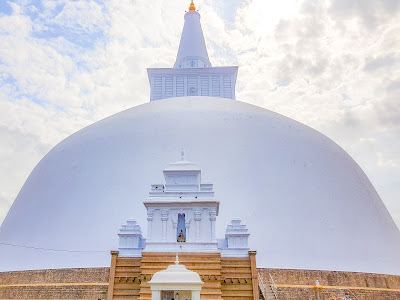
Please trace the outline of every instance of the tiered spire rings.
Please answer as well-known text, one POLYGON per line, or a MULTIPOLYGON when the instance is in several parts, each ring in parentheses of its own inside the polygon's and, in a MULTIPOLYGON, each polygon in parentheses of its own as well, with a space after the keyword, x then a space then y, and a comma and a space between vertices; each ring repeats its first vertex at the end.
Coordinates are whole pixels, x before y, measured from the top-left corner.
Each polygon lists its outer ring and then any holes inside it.
POLYGON ((193 0, 192 0, 189 8, 189 11, 196 11, 196 8, 193 2, 193 0))

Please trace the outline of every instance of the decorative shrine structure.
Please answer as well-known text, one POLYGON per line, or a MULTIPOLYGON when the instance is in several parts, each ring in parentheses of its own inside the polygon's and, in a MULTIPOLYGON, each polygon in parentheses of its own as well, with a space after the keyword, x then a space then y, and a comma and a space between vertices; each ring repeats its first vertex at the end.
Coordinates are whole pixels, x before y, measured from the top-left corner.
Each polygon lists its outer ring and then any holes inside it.
POLYGON ((197 273, 189 270, 184 266, 179 263, 178 255, 177 254, 175 264, 170 265, 167 269, 155 273, 149 283, 152 293, 152 300, 171 299, 185 299, 200 300, 200 293, 202 285, 204 284, 197 273))
POLYGON ((185 21, 177 57, 173 68, 150 68, 147 70, 151 89, 150 100, 153 101, 168 98, 190 96, 208 96, 235 99, 235 90, 238 68, 237 66, 225 67, 212 67, 209 58, 201 25, 200 20, 200 16, 192 2, 188 11, 185 15, 185 21))
MULTIPOLYGON (((220 203, 214 197, 213 184, 201 182, 201 169, 194 163, 185 160, 183 148, 180 161, 173 163, 164 170, 165 184, 152 184, 149 197, 143 202, 147 210, 147 238, 143 237, 141 229, 135 220, 129 220, 121 227, 119 235, 119 251, 113 251, 108 292, 108 299, 154 299, 158 300, 185 299, 258 299, 258 284, 255 258, 256 252, 249 251, 248 244, 249 233, 245 225, 241 224, 241 220, 235 217, 227 227, 224 239, 216 239, 216 222, 219 212, 220 203), (173 264, 175 253, 179 253, 181 264, 173 264), (193 279, 190 283, 181 281, 186 276, 193 279)), ((208 55, 198 13, 192 0, 189 10, 185 15, 185 22, 176 61, 173 68, 155 68, 147 69, 151 88, 151 101, 174 97, 195 96, 208 96, 235 99, 235 87, 238 67, 212 67, 208 55)))
POLYGON ((175 299, 178 292, 185 299, 258 299, 258 283, 255 257, 256 253, 248 248, 248 230, 237 217, 227 227, 224 239, 216 239, 216 221, 219 211, 219 202, 214 197, 213 184, 201 182, 201 170, 196 164, 185 160, 184 150, 182 149, 181 160, 172 164, 164 170, 165 184, 152 184, 148 199, 144 201, 147 212, 147 239, 143 237, 141 229, 135 220, 129 220, 121 227, 119 235, 120 241, 119 250, 112 253, 108 299, 159 299, 168 300, 175 299), (175 253, 179 253, 181 264, 170 265, 174 262, 175 253), (183 273, 191 274, 186 279, 193 278, 188 282, 183 282, 183 273))

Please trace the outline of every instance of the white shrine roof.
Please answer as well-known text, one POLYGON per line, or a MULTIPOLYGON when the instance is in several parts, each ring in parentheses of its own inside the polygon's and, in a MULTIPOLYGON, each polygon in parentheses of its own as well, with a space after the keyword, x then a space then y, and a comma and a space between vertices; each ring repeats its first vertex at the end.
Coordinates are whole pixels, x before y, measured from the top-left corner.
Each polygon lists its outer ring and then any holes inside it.
POLYGON ((169 165, 169 167, 165 168, 164 171, 200 171, 200 168, 196 163, 188 161, 182 160, 184 161, 178 161, 169 165))
POLYGON ((203 283, 198 273, 189 270, 177 260, 174 264, 170 265, 167 269, 158 272, 153 275, 151 280, 148 282, 150 285, 155 284, 176 284, 183 285, 187 284, 194 285, 202 285, 203 283))

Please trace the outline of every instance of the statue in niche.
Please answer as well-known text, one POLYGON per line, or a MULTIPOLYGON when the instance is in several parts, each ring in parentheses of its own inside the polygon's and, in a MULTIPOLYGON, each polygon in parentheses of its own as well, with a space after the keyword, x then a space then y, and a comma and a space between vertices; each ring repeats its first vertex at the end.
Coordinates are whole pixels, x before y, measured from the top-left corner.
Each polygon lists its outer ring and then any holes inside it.
POLYGON ((177 225, 177 242, 185 242, 186 240, 186 228, 185 213, 180 213, 178 214, 177 225))
POLYGON ((181 230, 178 236, 177 241, 178 242, 185 242, 186 241, 182 230, 181 230))

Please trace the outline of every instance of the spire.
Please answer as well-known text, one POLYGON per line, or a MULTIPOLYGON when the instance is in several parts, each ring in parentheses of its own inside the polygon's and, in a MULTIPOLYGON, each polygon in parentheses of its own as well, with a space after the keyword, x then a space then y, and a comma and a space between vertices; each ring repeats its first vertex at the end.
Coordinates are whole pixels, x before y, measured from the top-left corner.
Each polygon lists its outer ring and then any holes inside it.
POLYGON ((190 11, 195 11, 196 9, 195 4, 194 6, 193 0, 192 0, 189 8, 190 11))
POLYGON ((190 5, 189 10, 185 15, 185 22, 182 34, 179 48, 177 58, 175 63, 174 68, 198 68, 211 67, 203 33, 201 26, 200 19, 200 14, 196 10, 193 0, 190 5))
MULTIPOLYGON (((238 68, 237 66, 225 67, 212 67, 210 62, 200 21, 200 15, 196 10, 195 4, 192 0, 189 9, 184 16, 185 20, 176 61, 173 68, 150 68, 147 70, 151 89, 150 94, 150 100, 154 101, 168 98, 194 96, 205 96, 235 99, 235 90, 238 68)), ((180 163, 181 167, 184 164, 180 163)))

